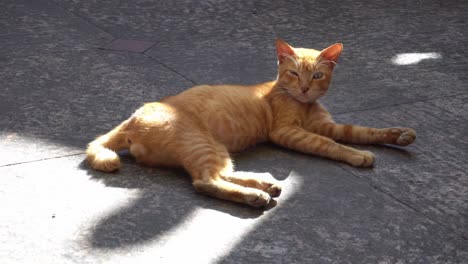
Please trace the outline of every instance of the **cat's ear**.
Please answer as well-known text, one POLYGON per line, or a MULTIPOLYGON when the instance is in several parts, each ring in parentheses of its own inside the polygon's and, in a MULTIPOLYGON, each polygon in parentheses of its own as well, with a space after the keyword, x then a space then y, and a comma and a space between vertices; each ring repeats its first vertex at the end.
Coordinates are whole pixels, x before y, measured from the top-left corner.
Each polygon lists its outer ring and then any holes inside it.
POLYGON ((291 57, 295 55, 295 53, 292 47, 284 41, 280 39, 276 39, 276 47, 278 59, 279 63, 283 63, 284 59, 289 56, 291 56, 291 57))
POLYGON ((319 56, 320 59, 323 60, 331 62, 332 65, 336 64, 338 61, 338 59, 343 50, 343 46, 341 43, 337 43, 335 44, 334 44, 321 51, 320 55, 319 56))

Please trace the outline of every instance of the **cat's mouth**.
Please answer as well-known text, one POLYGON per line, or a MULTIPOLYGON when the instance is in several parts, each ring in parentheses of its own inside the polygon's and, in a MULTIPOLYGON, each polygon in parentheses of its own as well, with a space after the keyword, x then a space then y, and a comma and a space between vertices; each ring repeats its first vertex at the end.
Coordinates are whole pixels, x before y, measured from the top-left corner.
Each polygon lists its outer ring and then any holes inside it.
POLYGON ((298 92, 289 90, 284 87, 281 87, 283 91, 284 92, 288 94, 298 101, 302 103, 312 103, 325 94, 325 92, 317 91, 318 92, 310 91, 306 93, 298 92))

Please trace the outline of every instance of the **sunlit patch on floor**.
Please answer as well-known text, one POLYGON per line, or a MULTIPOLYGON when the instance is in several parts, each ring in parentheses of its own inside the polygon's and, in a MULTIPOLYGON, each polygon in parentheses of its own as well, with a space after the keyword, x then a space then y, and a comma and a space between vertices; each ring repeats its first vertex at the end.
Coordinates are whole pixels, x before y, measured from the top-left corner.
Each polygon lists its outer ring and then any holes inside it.
POLYGON ((431 52, 427 53, 401 53, 394 56, 391 60, 393 64, 398 65, 408 65, 417 64, 423 60, 434 59, 441 59, 442 55, 439 53, 434 52, 431 52))
POLYGON ((131 258, 133 262, 143 262, 155 261, 159 263, 216 263, 231 252, 249 233, 268 219, 299 190, 302 182, 300 176, 292 172, 288 178, 282 182, 283 190, 282 194, 278 199, 278 204, 273 208, 264 212, 261 216, 247 219, 235 217, 227 213, 217 210, 202 208, 196 208, 179 224, 146 244, 140 252, 145 254, 132 254, 131 258))

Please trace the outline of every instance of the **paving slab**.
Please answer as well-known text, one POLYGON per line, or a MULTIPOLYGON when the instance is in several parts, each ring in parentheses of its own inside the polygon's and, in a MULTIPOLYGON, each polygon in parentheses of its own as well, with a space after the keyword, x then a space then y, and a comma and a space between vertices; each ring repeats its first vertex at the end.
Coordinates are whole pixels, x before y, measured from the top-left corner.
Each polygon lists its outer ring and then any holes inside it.
POLYGON ((197 35, 211 37, 216 34, 227 34, 235 32, 241 34, 246 25, 254 25, 252 21, 255 17, 256 3, 252 2, 223 0, 214 2, 210 1, 202 1, 180 0, 164 2, 137 0, 130 3, 112 0, 94 1, 82 1, 66 0, 59 3, 68 10, 85 18, 119 38, 128 39, 138 39, 150 41, 158 41, 186 35, 197 35))
POLYGON ((389 147, 363 147, 372 151, 377 155, 375 168, 371 170, 359 170, 346 165, 340 165, 345 169, 360 177, 438 222, 451 228, 466 238, 468 237, 468 166, 466 162, 468 158, 468 136, 466 132, 468 128, 467 113, 458 115, 442 109, 435 105, 441 105, 449 110, 457 108, 455 103, 466 99, 466 95, 431 101, 399 106, 345 114, 336 116, 336 120, 340 122, 380 127, 404 126, 414 128, 417 132, 417 139, 415 143, 405 148, 389 147))
MULTIPOLYGON (((391 58, 405 51, 398 48, 390 48, 381 54, 375 51, 370 52, 364 48, 352 47, 350 52, 346 47, 342 58, 335 70, 332 84, 328 93, 323 100, 331 112, 340 113, 411 102, 452 95, 467 93, 468 89, 465 84, 464 73, 468 70, 465 64, 443 56, 439 59, 435 60, 424 61, 416 65, 394 65, 391 58)), ((148 51, 148 55, 176 70, 194 82, 201 84, 219 83, 250 84, 276 79, 276 58, 273 40, 275 36, 271 35, 262 39, 258 36, 243 36, 240 40, 230 37, 203 39, 180 39, 169 43, 161 42, 148 51), (268 43, 263 39, 269 39, 268 43)), ((325 45, 318 48, 326 48, 325 45)))
MULTIPOLYGON (((246 18, 239 26, 243 33, 227 32, 220 33, 216 30, 217 20, 212 23, 214 28, 211 35, 201 34, 185 34, 182 27, 182 34, 177 34, 177 29, 171 30, 172 36, 169 40, 162 39, 160 43, 146 53, 198 83, 236 83, 247 84, 270 80, 276 78, 276 63, 273 39, 278 35, 294 45, 321 49, 335 42, 344 42, 345 50, 337 68, 329 95, 324 99, 332 112, 337 113, 377 107, 383 105, 393 105, 468 92, 465 84, 467 67, 462 58, 467 55, 463 45, 466 41, 463 32, 464 23, 460 18, 466 8, 459 1, 443 4, 431 2, 424 6, 414 3, 389 4, 377 1, 358 4, 353 1, 330 4, 312 4, 281 1, 270 5, 261 1, 256 3, 256 15, 246 18), (398 65, 393 58, 409 53, 424 56, 434 53, 436 58, 428 58, 409 65, 398 65), (454 44, 453 39, 459 40, 454 44), (434 13, 435 8, 440 11, 434 13)), ((226 3, 220 3, 228 9, 235 9, 226 3)))
POLYGON ((137 165, 130 158, 124 158, 122 170, 114 174, 92 172, 83 161, 83 155, 5 167, 0 168, 0 202, 2 209, 0 235, 0 256, 5 263, 43 262, 52 263, 140 262, 179 263, 186 261, 202 263, 307 263, 319 261, 323 263, 370 263, 403 261, 407 263, 461 263, 467 256, 466 240, 396 201, 327 160, 305 156, 267 145, 259 147, 235 158, 240 170, 269 171, 284 183, 284 192, 275 206, 265 211, 214 199, 195 193, 186 174, 180 171, 145 168, 137 165))
POLYGON ((0 163, 2 165, 51 157, 83 151, 87 143, 100 134, 104 133, 128 117, 138 107, 146 102, 158 100, 181 91, 191 86, 190 82, 146 56, 139 54, 116 52, 105 50, 57 51, 53 48, 49 49, 42 47, 18 45, 14 50, 4 50, 2 55, 0 78, 4 81, 0 98, 0 140, 2 148, 0 163))
POLYGON ((465 95, 452 96, 454 97, 431 100, 431 101, 426 102, 444 110, 456 116, 457 117, 456 119, 464 120, 468 119, 467 112, 468 114, 468 94, 463 94, 465 95))
POLYGON ((183 263, 189 261, 195 263, 464 263, 468 257, 468 229, 467 134, 467 111, 466 17, 468 6, 464 1, 342 1, 338 2, 276 1, 131 1, 46 1, 7 0, 0 3, 0 77, 2 84, 0 100, 0 258, 2 263, 183 263), (336 71, 331 89, 323 101, 341 122, 373 126, 408 126, 417 129, 418 138, 415 144, 403 149, 385 146, 360 146, 377 154, 377 161, 374 169, 358 169, 330 160, 303 155, 269 145, 262 145, 234 157, 241 171, 270 172, 285 185, 283 194, 271 207, 264 211, 196 194, 185 171, 140 167, 123 152, 123 170, 114 174, 95 173, 85 163, 83 153, 86 143, 99 134, 104 133, 127 117, 141 104, 181 92, 196 83, 258 83, 276 78, 276 62, 273 41, 278 36, 298 46, 322 48, 334 42, 344 42, 345 50, 336 71), (124 45, 116 45, 119 51, 103 50, 122 40, 124 45))
POLYGON ((157 44, 157 42, 140 41, 136 40, 118 39, 116 39, 102 47, 101 49, 120 51, 123 51, 139 53, 143 53, 147 50, 153 46, 157 44))
POLYGON ((91 47, 97 47, 105 44, 113 39, 113 36, 98 28, 91 23, 70 13, 52 1, 42 0, 33 1, 21 0, 6 0, 0 2, 0 36, 2 40, 0 43, 0 48, 7 46, 17 47, 18 44, 30 45, 45 44, 58 48, 77 49, 85 49, 91 47))

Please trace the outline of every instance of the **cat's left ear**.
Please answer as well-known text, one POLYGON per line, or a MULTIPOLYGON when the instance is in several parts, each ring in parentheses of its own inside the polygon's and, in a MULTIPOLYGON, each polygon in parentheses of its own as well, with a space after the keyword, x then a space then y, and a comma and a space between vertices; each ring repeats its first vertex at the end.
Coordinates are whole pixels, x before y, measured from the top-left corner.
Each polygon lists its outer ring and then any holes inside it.
POLYGON ((319 56, 321 60, 332 62, 331 64, 332 66, 338 62, 338 59, 343 50, 343 44, 339 43, 337 43, 330 46, 323 50, 322 51, 319 56))

